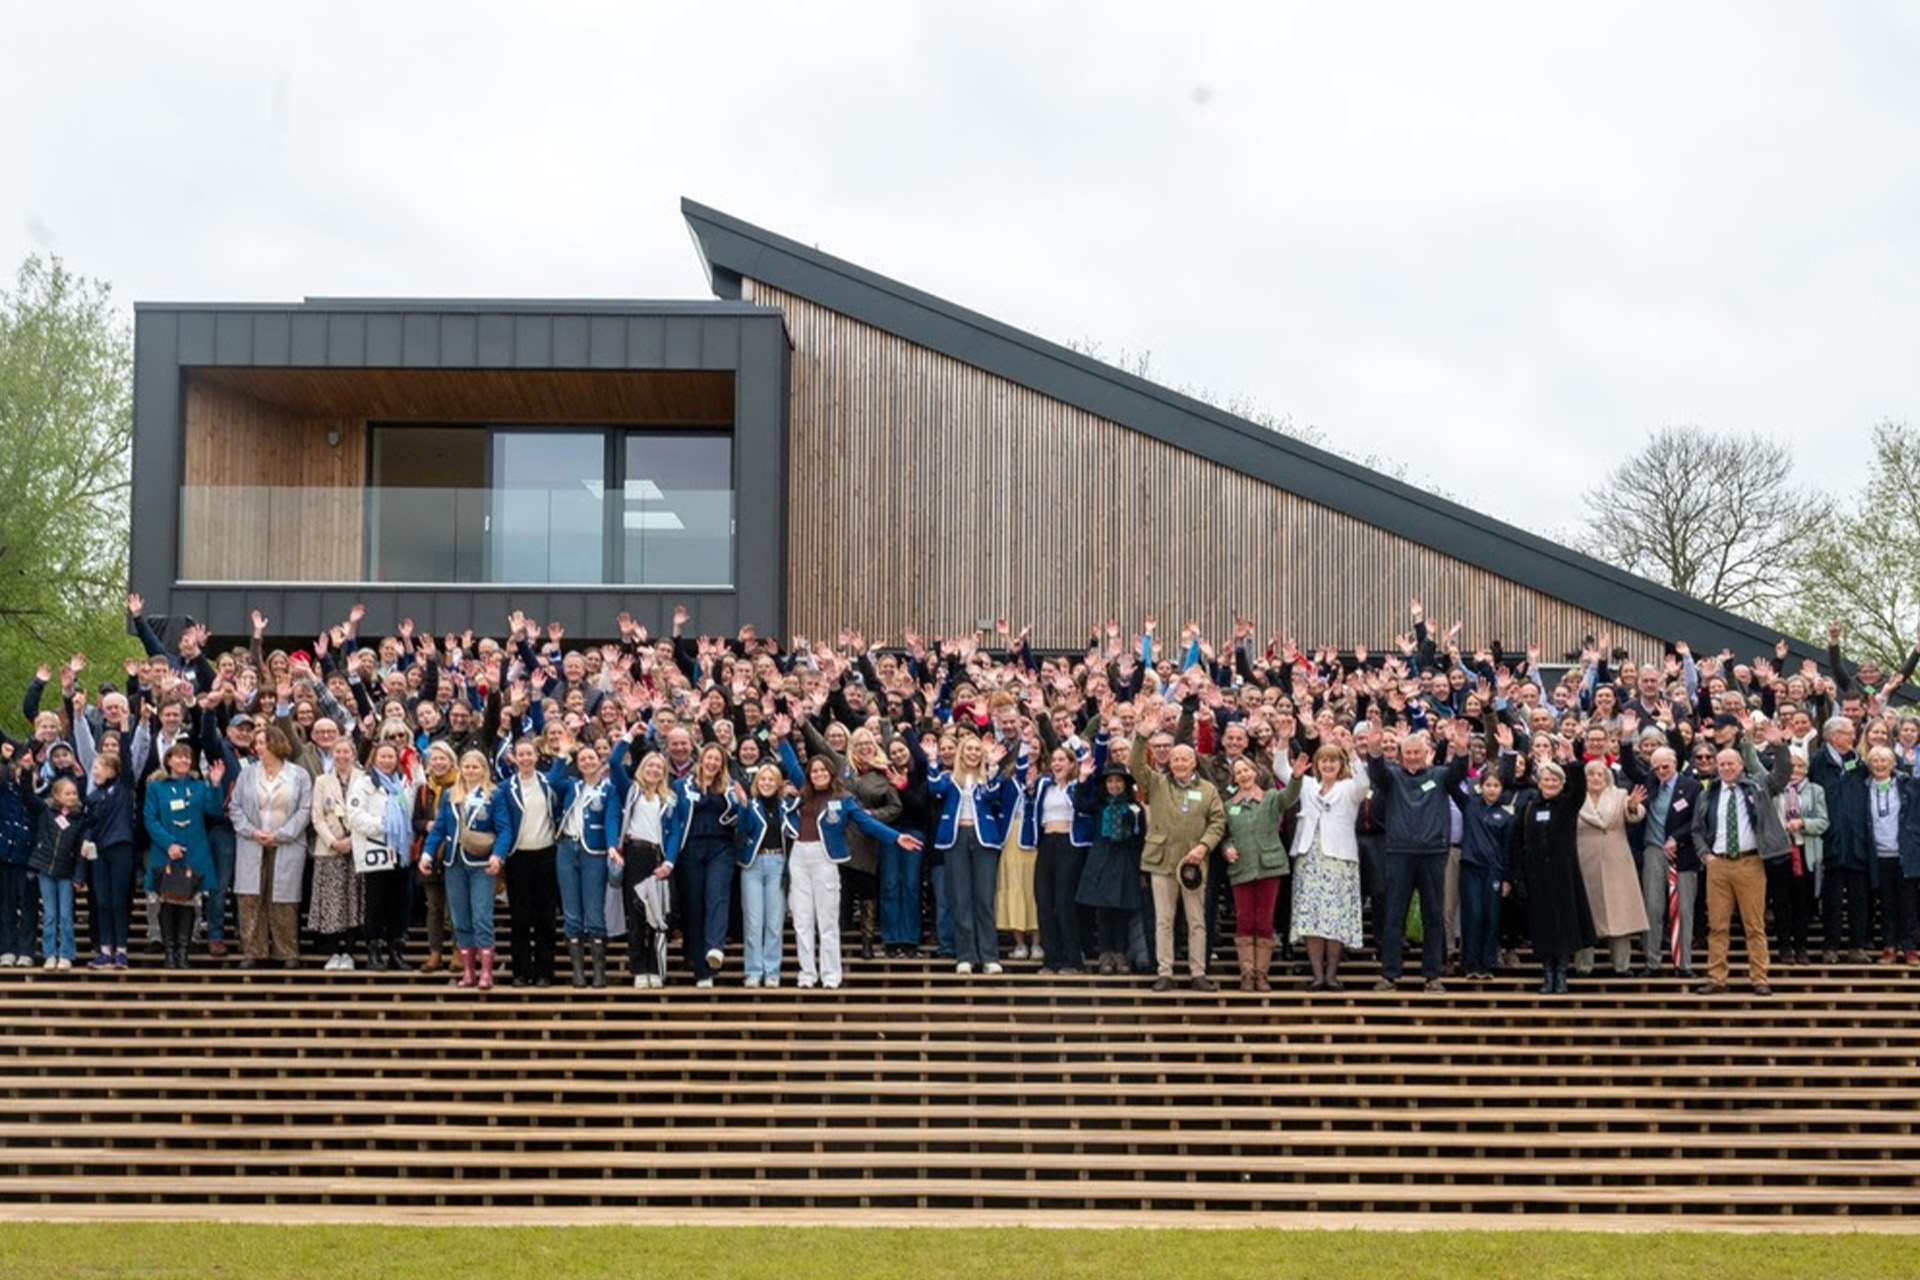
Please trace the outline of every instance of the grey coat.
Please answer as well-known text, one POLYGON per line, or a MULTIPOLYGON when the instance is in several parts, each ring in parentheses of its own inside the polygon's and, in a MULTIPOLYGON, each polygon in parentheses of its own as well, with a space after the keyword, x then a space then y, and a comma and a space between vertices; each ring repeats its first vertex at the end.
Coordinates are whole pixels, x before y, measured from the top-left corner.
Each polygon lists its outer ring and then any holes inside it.
MULTIPOLYGON (((276 829, 270 902, 299 903, 311 830, 312 779, 297 763, 284 763, 281 776, 291 788, 289 813, 284 823, 276 829)), ((236 832, 235 894, 256 895, 262 894, 261 874, 263 861, 261 845, 251 838, 251 833, 261 828, 263 769, 257 761, 247 763, 233 789, 227 812, 236 832)))

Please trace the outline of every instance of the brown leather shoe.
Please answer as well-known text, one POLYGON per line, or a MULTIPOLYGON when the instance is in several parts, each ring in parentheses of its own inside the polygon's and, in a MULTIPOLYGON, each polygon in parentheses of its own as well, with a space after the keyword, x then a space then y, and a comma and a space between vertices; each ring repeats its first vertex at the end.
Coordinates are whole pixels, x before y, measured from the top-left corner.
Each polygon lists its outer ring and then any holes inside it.
POLYGON ((1764 982, 1754 983, 1752 990, 1753 995, 1760 997, 1768 997, 1773 994, 1773 990, 1769 983, 1764 982))
POLYGON ((1693 995, 1708 996, 1724 994, 1729 990, 1726 985, 1710 981, 1706 981, 1693 988, 1693 995))
POLYGON ((421 969, 422 973, 430 974, 440 971, 443 966, 443 960, 441 952, 435 950, 430 952, 421 969))

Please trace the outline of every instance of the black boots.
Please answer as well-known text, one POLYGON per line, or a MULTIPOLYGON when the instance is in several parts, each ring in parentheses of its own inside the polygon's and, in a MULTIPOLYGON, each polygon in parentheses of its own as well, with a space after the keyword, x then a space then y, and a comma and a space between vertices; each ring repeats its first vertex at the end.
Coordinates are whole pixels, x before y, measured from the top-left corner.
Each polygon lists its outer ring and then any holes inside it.
POLYGON ((388 966, 384 944, 379 939, 368 939, 366 945, 366 967, 371 971, 379 972, 387 970, 388 966))
POLYGON ((607 985, 606 970, 607 940, 603 938, 594 938, 591 942, 591 953, 592 963, 591 986, 595 988, 603 988, 607 985))
POLYGON ((584 969, 584 941, 577 937, 571 937, 567 941, 572 974, 572 987, 577 988, 584 988, 588 985, 584 969))
POLYGON ((160 930, 165 956, 164 967, 168 969, 184 969, 188 967, 188 953, 191 942, 193 923, 193 908, 171 904, 163 904, 161 908, 160 930))
POLYGON ((874 958, 877 932, 877 902, 872 899, 857 899, 854 905, 856 917, 861 937, 860 955, 863 960, 870 960, 874 958))

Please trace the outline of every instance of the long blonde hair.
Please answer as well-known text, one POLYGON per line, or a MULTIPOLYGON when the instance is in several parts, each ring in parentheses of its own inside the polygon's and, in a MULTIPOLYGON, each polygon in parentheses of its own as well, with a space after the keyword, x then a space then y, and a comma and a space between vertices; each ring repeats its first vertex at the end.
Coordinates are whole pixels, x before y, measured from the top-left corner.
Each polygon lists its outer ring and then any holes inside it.
POLYGON ((487 756, 478 750, 470 749, 461 756, 457 762, 454 782, 448 787, 448 792, 455 804, 464 804, 471 794, 485 795, 489 791, 492 778, 491 763, 487 756), (465 767, 471 761, 480 765, 483 781, 476 792, 470 792, 465 781, 465 767))
POLYGON ((653 799, 668 799, 672 793, 672 772, 664 755, 654 750, 641 758, 633 773, 633 783, 638 794, 653 799), (648 765, 655 762, 660 765, 658 786, 650 786, 645 780, 648 765))

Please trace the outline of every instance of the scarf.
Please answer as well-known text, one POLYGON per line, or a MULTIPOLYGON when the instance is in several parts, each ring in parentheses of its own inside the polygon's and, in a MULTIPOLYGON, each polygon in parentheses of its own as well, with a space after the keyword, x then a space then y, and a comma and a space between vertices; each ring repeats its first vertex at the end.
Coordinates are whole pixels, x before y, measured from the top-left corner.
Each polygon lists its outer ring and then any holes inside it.
POLYGON ((404 853, 411 844, 411 817, 404 797, 404 783, 400 777, 375 770, 372 776, 387 798, 383 818, 383 834, 388 848, 404 853))

